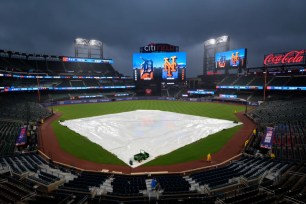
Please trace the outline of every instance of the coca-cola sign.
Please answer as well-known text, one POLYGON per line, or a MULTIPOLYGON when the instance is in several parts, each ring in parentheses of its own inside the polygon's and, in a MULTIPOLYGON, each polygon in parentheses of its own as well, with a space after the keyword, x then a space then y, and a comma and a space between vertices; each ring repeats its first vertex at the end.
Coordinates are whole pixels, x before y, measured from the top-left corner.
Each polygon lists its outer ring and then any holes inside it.
POLYGON ((271 65, 279 65, 298 64, 304 64, 305 62, 305 50, 302 50, 298 51, 292 51, 285 53, 279 54, 275 54, 273 53, 265 56, 264 63, 264 65, 268 66, 271 65))

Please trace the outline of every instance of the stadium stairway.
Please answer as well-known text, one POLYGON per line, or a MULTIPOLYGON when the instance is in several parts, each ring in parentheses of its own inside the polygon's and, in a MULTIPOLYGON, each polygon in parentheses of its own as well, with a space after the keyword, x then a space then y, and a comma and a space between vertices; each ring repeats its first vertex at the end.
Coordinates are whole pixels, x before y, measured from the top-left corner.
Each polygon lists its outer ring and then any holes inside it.
POLYGON ((204 193, 203 189, 201 189, 199 183, 198 183, 188 176, 185 176, 183 177, 190 185, 189 191, 196 191, 200 193, 204 193))
POLYGON ((151 185, 152 179, 147 179, 145 180, 146 184, 147 192, 144 192, 144 195, 146 195, 150 198, 148 199, 154 199, 158 200, 163 191, 162 190, 156 191, 152 189, 151 185))
POLYGON ((114 179, 113 175, 112 175, 106 179, 100 186, 97 190, 97 195, 106 195, 108 193, 112 193, 113 191, 112 183, 114 179))

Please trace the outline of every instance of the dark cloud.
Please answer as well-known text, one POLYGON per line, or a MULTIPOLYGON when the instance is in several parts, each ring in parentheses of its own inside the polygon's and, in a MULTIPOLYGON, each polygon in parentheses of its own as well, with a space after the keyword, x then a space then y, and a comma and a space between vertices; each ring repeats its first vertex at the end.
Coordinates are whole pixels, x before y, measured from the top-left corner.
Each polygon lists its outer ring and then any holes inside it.
POLYGON ((261 66, 264 54, 272 52, 288 51, 294 49, 305 49, 306 39, 306 11, 306 0, 289 1, 285 0, 273 0, 269 1, 263 0, 250 1, 238 0, 187 0, 105 0, 101 1, 97 0, 88 1, 66 0, 41 1, 36 0, 13 0, 9 1, 2 1, 0 7, 0 49, 7 49, 30 52, 63 55, 73 55, 73 41, 75 37, 94 38, 104 42, 105 57, 111 58, 115 60, 114 68, 127 75, 131 75, 132 57, 132 52, 138 52, 140 47, 152 42, 168 43, 180 46, 180 51, 187 51, 188 69, 188 76, 195 76, 202 73, 203 59, 203 42, 208 39, 226 34, 231 37, 231 49, 248 47, 249 67, 261 66))

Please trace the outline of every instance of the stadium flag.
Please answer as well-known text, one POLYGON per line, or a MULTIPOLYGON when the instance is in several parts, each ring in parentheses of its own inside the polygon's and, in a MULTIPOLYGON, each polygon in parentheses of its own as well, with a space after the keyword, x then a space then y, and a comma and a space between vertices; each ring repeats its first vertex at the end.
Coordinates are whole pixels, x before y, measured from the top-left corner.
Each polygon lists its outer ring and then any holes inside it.
POLYGON ((267 127, 266 130, 264 137, 262 139, 260 146, 262 148, 271 149, 272 147, 273 138, 274 134, 274 128, 270 127, 267 127))
POLYGON ((207 162, 211 162, 211 154, 209 152, 207 155, 207 162))
POLYGON ((18 146, 25 145, 26 143, 27 138, 26 136, 27 130, 26 132, 26 127, 22 127, 20 130, 20 132, 17 138, 16 142, 16 146, 18 146))

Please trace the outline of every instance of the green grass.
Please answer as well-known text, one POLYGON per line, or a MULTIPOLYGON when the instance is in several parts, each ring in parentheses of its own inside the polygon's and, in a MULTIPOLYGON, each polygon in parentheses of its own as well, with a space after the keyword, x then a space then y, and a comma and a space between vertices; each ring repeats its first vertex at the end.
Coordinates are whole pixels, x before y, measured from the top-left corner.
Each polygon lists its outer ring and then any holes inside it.
MULTIPOLYGON (((174 112, 192 115, 221 119, 225 119, 233 121, 238 119, 234 114, 235 110, 238 112, 243 111, 245 107, 219 103, 203 103, 191 102, 169 101, 157 101, 150 100, 146 101, 134 101, 114 102, 90 104, 83 104, 64 106, 58 106, 54 107, 55 111, 61 112, 63 114, 59 120, 66 120, 87 117, 131 111, 139 109, 152 110, 158 110, 174 112)), ((99 163, 113 164, 120 165, 126 165, 123 161, 119 160, 116 156, 105 150, 98 145, 93 143, 86 138, 65 127, 60 125, 57 121, 53 121, 52 126, 59 141, 61 148, 65 151, 79 158, 99 163)), ((146 165, 161 165, 172 164, 195 160, 203 158, 209 153, 215 153, 224 146, 234 133, 239 130, 241 126, 236 126, 236 127, 222 131, 191 144, 185 146, 166 155, 161 156, 156 159, 145 164, 146 165)))
POLYGON ((180 163, 185 161, 189 161, 202 159, 206 159, 207 154, 210 153, 212 154, 215 153, 224 146, 233 135, 233 134, 241 128, 241 126, 236 126, 236 127, 225 130, 219 132, 197 141, 193 143, 180 148, 174 151, 169 154, 163 155, 157 158, 156 159, 144 164, 144 166, 165 165, 180 163))
POLYGON ((104 163, 121 165, 125 165, 125 163, 117 158, 117 157, 104 149, 101 146, 94 143, 89 140, 88 139, 73 131, 68 128, 64 127, 57 122, 53 122, 52 125, 54 131, 59 142, 61 148, 65 151, 77 157, 78 158, 91 161, 98 163, 104 163))

